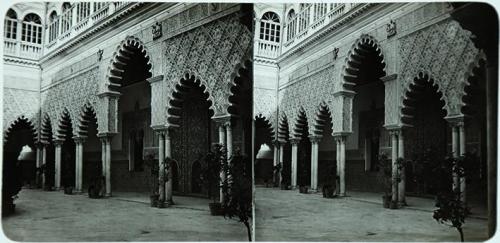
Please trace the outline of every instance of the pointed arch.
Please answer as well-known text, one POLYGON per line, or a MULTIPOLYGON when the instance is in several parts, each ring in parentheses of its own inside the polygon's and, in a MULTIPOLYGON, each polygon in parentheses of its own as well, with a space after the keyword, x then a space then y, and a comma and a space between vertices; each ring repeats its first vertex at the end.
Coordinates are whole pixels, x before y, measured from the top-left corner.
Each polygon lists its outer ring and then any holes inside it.
MULTIPOLYGON (((91 104, 87 102, 83 106, 80 111, 76 127, 77 131, 76 132, 78 136, 81 136, 86 137, 88 134, 88 127, 90 123, 94 123, 98 125, 97 114, 94 108, 91 104)), ((99 129, 97 126, 97 133, 99 133, 99 129)))
POLYGON ((300 107, 298 112, 296 115, 295 119, 293 120, 292 131, 290 131, 291 136, 290 137, 296 138, 300 138, 305 136, 305 135, 309 133, 309 127, 308 118, 305 109, 302 107, 300 107))
POLYGON ((344 62, 341 75, 342 76, 343 88, 347 90, 353 91, 353 88, 358 80, 360 72, 361 64, 362 60, 366 59, 367 55, 371 52, 375 51, 379 63, 384 77, 386 74, 386 64, 384 55, 380 45, 376 39, 370 35, 362 34, 360 38, 357 39, 348 52, 344 62))
POLYGON ((253 69, 252 60, 249 56, 244 61, 237 64, 233 67, 233 71, 230 77, 231 82, 228 83, 230 93, 226 95, 228 98, 228 106, 226 109, 226 113, 233 115, 238 115, 239 111, 238 110, 239 105, 236 99, 239 91, 246 86, 251 89, 253 88, 252 77, 251 78, 253 69), (249 83, 244 83, 244 81, 249 81, 249 83))
MULTIPOLYGON (((275 132, 271 122, 267 117, 260 115, 254 117, 255 121, 255 127, 256 131, 261 129, 265 131, 263 135, 265 141, 268 141, 270 145, 271 141, 275 138, 275 132)), ((259 132, 260 133, 256 133, 257 136, 263 134, 259 132)))
POLYGON ((116 91, 117 88, 121 87, 123 78, 124 69, 130 61, 132 56, 137 53, 146 60, 145 66, 147 67, 149 77, 153 76, 152 75, 153 65, 151 61, 150 53, 145 45, 141 40, 137 38, 132 36, 128 36, 119 44, 117 48, 113 54, 108 67, 108 71, 106 73, 107 87, 109 90, 116 91))
POLYGON ((279 118, 278 125, 278 140, 281 141, 288 141, 290 137, 290 134, 288 120, 286 116, 287 115, 283 115, 279 118))
POLYGON ((70 139, 75 135, 74 132, 71 115, 67 108, 64 108, 57 122, 56 128, 56 132, 55 137, 58 139, 65 140, 69 139, 65 136, 70 134, 70 139), (66 133, 71 132, 71 134, 66 133))
POLYGON ((52 135, 53 135, 52 124, 50 117, 47 113, 44 113, 41 124, 41 128, 40 137, 41 142, 48 144, 53 138, 52 135))
POLYGON ((427 73, 421 71, 413 80, 408 86, 408 88, 404 92, 402 105, 401 103, 400 108, 400 119, 402 124, 405 125, 411 126, 413 122, 414 114, 415 110, 415 106, 418 96, 426 86, 430 84, 435 91, 438 95, 442 104, 442 109, 446 112, 445 116, 450 114, 447 108, 447 100, 442 89, 437 81, 427 73))
POLYGON ((313 133, 314 135, 318 135, 321 136, 325 130, 325 126, 330 125, 331 125, 331 130, 333 130, 332 117, 332 115, 328 106, 325 102, 322 102, 319 106, 314 118, 315 123, 312 125, 313 133))
POLYGON ((215 112, 214 104, 214 100, 210 93, 208 88, 200 78, 191 73, 186 72, 184 77, 178 80, 173 89, 172 88, 172 93, 168 96, 167 109, 167 116, 166 118, 168 126, 178 127, 181 118, 182 104, 184 101, 186 92, 191 88, 200 88, 203 93, 205 100, 209 102, 210 117, 214 117, 213 116, 215 112))
POLYGON ((28 118, 24 116, 20 116, 11 122, 4 133, 4 145, 8 143, 10 138, 12 137, 11 135, 15 130, 20 129, 29 129, 30 131, 30 137, 32 137, 32 142, 36 141, 37 137, 37 131, 35 128, 33 121, 32 121, 28 118))

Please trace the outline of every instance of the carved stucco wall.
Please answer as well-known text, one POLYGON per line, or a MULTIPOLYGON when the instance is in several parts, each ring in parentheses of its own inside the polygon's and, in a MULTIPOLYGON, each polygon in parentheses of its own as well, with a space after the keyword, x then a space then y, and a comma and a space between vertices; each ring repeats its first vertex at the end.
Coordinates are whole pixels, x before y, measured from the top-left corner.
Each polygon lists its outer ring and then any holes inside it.
MULTIPOLYGON (((231 105, 228 99, 231 94, 231 88, 234 84, 234 79, 245 61, 250 59, 252 34, 245 26, 240 23, 237 13, 224 17, 190 31, 186 32, 164 41, 163 45, 165 50, 163 61, 163 72, 165 76, 164 89, 166 89, 162 105, 168 107, 170 96, 174 91, 175 87, 186 74, 193 76, 200 81, 206 88, 214 111, 216 116, 227 115, 227 108, 231 105)), ((162 121, 166 124, 166 117, 155 117, 153 125, 162 125, 157 123, 162 121)), ((158 115, 154 111, 153 116, 158 115)), ((159 110, 162 108, 158 108, 154 110, 159 110)), ((163 111, 158 114, 162 115, 163 111)))
MULTIPOLYGON (((471 75, 472 70, 483 56, 482 52, 476 48, 471 40, 472 34, 468 31, 461 28, 458 22, 447 18, 446 20, 415 32, 400 39, 400 43, 399 54, 401 58, 401 69, 398 76, 399 88, 400 92, 398 102, 402 108, 405 97, 405 93, 409 90, 409 86, 420 73, 425 74, 432 78, 437 85, 439 90, 443 95, 442 99, 446 103, 444 108, 447 112, 447 116, 454 116, 461 115, 461 109, 463 105, 464 88, 468 83, 467 79, 471 75)), ((401 108, 397 111, 391 111, 392 115, 397 114, 401 117, 401 108)))
MULTIPOLYGON (((56 81, 55 85, 42 92, 42 105, 41 107, 43 116, 48 115, 52 124, 52 131, 54 135, 58 135, 57 129, 62 115, 65 110, 69 113, 72 123, 74 135, 77 135, 81 117, 81 112, 85 105, 89 105, 93 107, 97 114, 98 123, 103 122, 103 114, 101 106, 97 96, 99 80, 98 81, 99 65, 93 65, 78 73, 65 77, 61 80, 56 81)), ((101 127, 100 123, 97 127, 101 127)))
POLYGON ((274 137, 274 133, 277 127, 276 125, 277 99, 277 94, 276 90, 272 89, 256 88, 254 86, 253 93, 253 97, 254 97, 253 101, 254 117, 262 117, 268 122, 271 127, 272 131, 271 132, 271 136, 274 137))
POLYGON ((39 121, 39 91, 30 91, 26 90, 3 88, 3 98, 4 102, 3 107, 3 131, 6 132, 9 127, 19 118, 24 117, 28 119, 34 127, 38 127, 39 121))

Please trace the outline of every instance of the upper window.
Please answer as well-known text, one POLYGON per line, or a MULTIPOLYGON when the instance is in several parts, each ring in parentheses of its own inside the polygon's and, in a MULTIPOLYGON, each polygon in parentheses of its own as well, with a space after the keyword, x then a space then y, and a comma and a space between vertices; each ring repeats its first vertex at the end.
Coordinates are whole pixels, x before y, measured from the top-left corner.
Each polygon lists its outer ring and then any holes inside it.
POLYGON ((57 38, 58 34, 59 26, 58 17, 56 11, 52 11, 52 12, 49 17, 50 24, 49 27, 49 42, 51 42, 57 38))
POLYGON ((268 12, 264 13, 260 21, 260 39, 263 40, 275 42, 279 42, 280 40, 280 22, 279 17, 276 13, 272 12, 268 12))
POLYGON ((4 37, 10 39, 16 39, 17 37, 17 14, 14 10, 10 9, 9 9, 6 15, 4 27, 4 37))
POLYGON ((297 21, 295 20, 296 18, 295 10, 293 9, 292 9, 288 12, 287 19, 288 23, 287 28, 287 40, 289 40, 293 38, 295 36, 296 30, 297 21))
POLYGON ((37 44, 41 44, 42 38, 42 31, 41 18, 37 15, 33 13, 30 13, 24 17, 22 27, 22 41, 24 41, 37 44))

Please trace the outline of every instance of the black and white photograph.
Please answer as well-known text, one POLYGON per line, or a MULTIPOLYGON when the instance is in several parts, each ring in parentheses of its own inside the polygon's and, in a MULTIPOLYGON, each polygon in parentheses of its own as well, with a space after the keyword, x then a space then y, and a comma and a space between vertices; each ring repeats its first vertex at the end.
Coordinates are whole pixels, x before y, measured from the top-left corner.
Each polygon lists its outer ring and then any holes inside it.
POLYGON ((151 1, 60 1, 8 0, 0 3, 3 16, 1 84, 2 126, 1 241, 10 242, 219 242, 255 241, 272 242, 480 242, 496 240, 497 203, 499 4, 492 1, 447 2, 303 1, 151 1))
POLYGON ((260 241, 421 241, 485 241, 494 234, 496 216, 496 157, 498 66, 498 17, 494 7, 484 3, 451 3, 447 2, 403 3, 319 2, 255 3, 254 66, 255 174, 255 240, 260 241))
POLYGON ((4 11, 3 80, 3 153, 2 224, 4 236, 13 241, 247 241, 252 237, 252 164, 251 160, 252 118, 252 5, 240 3, 148 2, 21 2, 10 5, 4 11))

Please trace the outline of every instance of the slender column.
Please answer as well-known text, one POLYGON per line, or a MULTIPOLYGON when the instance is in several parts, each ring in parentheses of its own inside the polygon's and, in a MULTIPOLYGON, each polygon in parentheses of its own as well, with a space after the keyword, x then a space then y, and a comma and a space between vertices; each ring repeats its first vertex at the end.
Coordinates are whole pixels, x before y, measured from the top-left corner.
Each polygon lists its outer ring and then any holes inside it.
POLYGON ((43 157, 42 159, 43 151, 43 145, 41 142, 37 142, 36 145, 36 167, 38 170, 38 171, 35 176, 35 183, 37 187, 41 187, 42 186, 40 182, 41 180, 41 169, 43 162, 43 157))
POLYGON ((47 157, 47 145, 44 145, 42 148, 42 165, 44 165, 45 169, 44 173, 42 175, 42 188, 45 188, 46 182, 47 165, 46 159, 47 157))
POLYGON ((487 53, 492 53, 491 58, 487 58, 488 60, 486 67, 486 126, 487 168, 487 180, 488 202, 488 234, 491 238, 496 231, 497 215, 497 138, 497 115, 498 89, 498 61, 496 56, 498 52, 498 46, 491 48, 487 53))
POLYGON ((279 145, 279 162, 281 166, 281 168, 279 172, 278 173, 278 179, 279 185, 281 188, 282 180, 283 180, 282 176, 281 171, 283 171, 284 161, 283 162, 284 156, 284 142, 280 142, 279 145))
POLYGON ((311 136, 310 139, 312 148, 311 153, 311 191, 315 192, 318 188, 318 149, 319 145, 318 144, 321 138, 320 136, 311 136))
POLYGON ((111 196, 111 137, 108 137, 106 140, 106 175, 105 173, 106 179, 106 196, 111 196))
MULTIPOLYGON (((219 122, 219 144, 223 147, 225 147, 226 141, 225 124, 221 122, 220 124, 219 122)), ((226 176, 225 171, 224 171, 221 166, 220 176, 221 180, 220 187, 220 203, 223 204, 225 200, 224 196, 224 192, 222 187, 223 183, 226 179, 226 176)))
POLYGON ((397 164, 396 164, 398 153, 398 138, 397 136, 398 132, 396 131, 392 131, 390 132, 391 136, 391 145, 392 172, 392 201, 397 202, 398 198, 398 194, 397 179, 396 181, 397 175, 397 164))
MULTIPOLYGON (((173 187, 172 164, 168 164, 170 165, 167 165, 168 170, 167 171, 167 181, 165 185, 166 201, 166 205, 173 205, 173 187)), ((165 157, 170 158, 172 158, 171 145, 171 136, 169 128, 168 127, 165 131, 165 157)))
POLYGON ((276 167, 278 165, 279 161, 279 143, 276 139, 275 141, 273 141, 274 148, 273 153, 274 151, 273 166, 273 186, 279 183, 278 179, 279 179, 276 175, 275 170, 274 172, 274 167, 276 167))
POLYGON ((340 161, 339 165, 340 172, 339 170, 340 184, 340 188, 339 193, 340 191, 340 196, 346 196, 345 174, 345 164, 346 160, 345 149, 345 144, 346 138, 345 136, 341 136, 339 140, 339 147, 340 151, 339 156, 340 161))
POLYGON ((340 178, 336 187, 336 191, 337 195, 340 195, 340 189, 341 185, 345 182, 341 181, 340 180, 341 166, 340 163, 341 158, 340 157, 340 140, 339 138, 335 138, 336 150, 336 176, 335 180, 337 184, 337 178, 340 178))
POLYGON ((54 182, 55 186, 55 190, 59 190, 61 187, 61 159, 62 153, 61 155, 62 149, 62 145, 64 141, 65 140, 58 139, 56 140, 54 140, 55 150, 55 178, 54 182))
POLYGON ((101 176, 105 176, 106 172, 106 150, 105 141, 102 137, 101 140, 101 176))
POLYGON ((219 144, 220 144, 224 146, 225 146, 226 135, 225 134, 225 129, 223 125, 219 125, 219 144))
MULTIPOLYGON (((454 124, 452 124, 452 154, 454 158, 458 158, 459 156, 459 134, 458 127, 454 124)), ((453 183, 452 188, 454 191, 458 189, 459 187, 459 180, 458 176, 454 171, 452 176, 453 178, 453 183)))
POLYGON ((298 145, 301 139, 293 138, 291 140, 290 138, 291 148, 291 183, 292 189, 295 189, 297 186, 297 163, 298 149, 298 145))
POLYGON ((82 137, 74 137, 76 154, 75 163, 75 192, 79 193, 82 192, 82 186, 83 182, 82 177, 83 171, 82 173, 83 161, 83 148, 84 138, 82 137))
POLYGON ((365 172, 366 172, 370 171, 371 165, 371 145, 370 140, 369 138, 365 138, 364 143, 365 147, 364 151, 365 167, 365 172))
MULTIPOLYGON (((459 146, 460 150, 459 151, 460 155, 465 155, 466 151, 466 140, 465 133, 464 122, 460 122, 458 123, 459 137, 459 146)), ((460 200, 464 203, 466 203, 466 177, 462 175, 459 179, 460 191, 460 200)))
POLYGON ((165 136, 164 131, 159 130, 159 135, 159 168, 158 166, 159 170, 158 169, 159 175, 159 200, 160 202, 164 202, 166 198, 165 191, 165 185, 163 182, 168 178, 164 178, 163 173, 165 170, 165 136))
POLYGON ((233 145, 232 130, 231 123, 229 120, 225 125, 226 130, 226 134, 227 140, 226 138, 227 145, 226 143, 227 149, 227 155, 228 161, 232 158, 233 152, 233 145))
MULTIPOLYGON (((398 197, 399 203, 402 205, 406 205, 405 194, 405 178, 406 180, 405 173, 405 169, 404 164, 401 168, 400 172, 400 176, 401 180, 398 185, 398 193, 399 191, 398 197)), ((399 132, 398 137, 398 159, 400 158, 404 159, 404 139, 403 132, 402 128, 399 132)))

